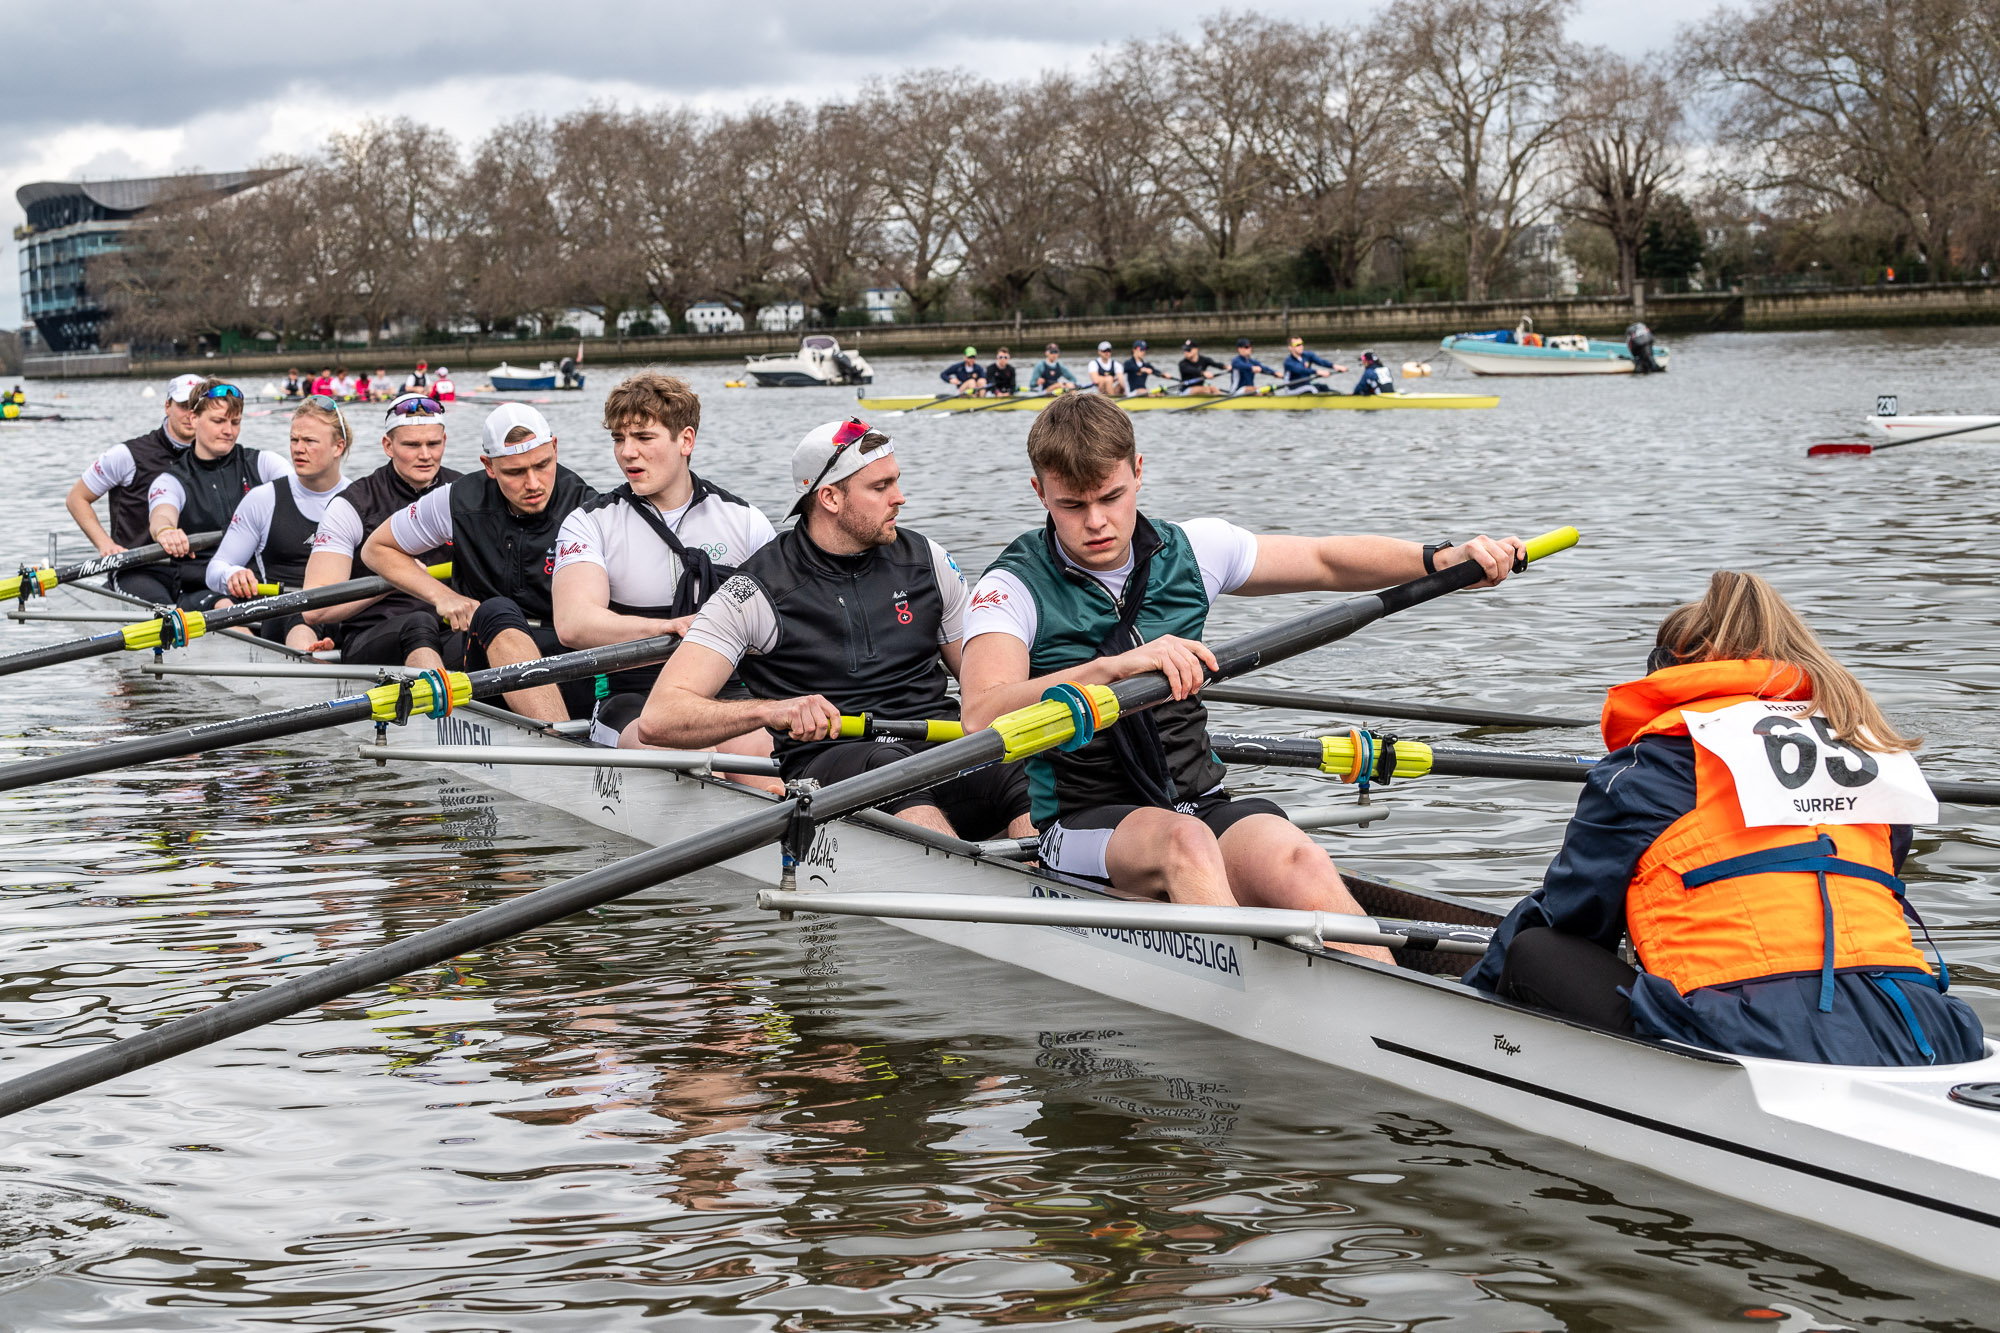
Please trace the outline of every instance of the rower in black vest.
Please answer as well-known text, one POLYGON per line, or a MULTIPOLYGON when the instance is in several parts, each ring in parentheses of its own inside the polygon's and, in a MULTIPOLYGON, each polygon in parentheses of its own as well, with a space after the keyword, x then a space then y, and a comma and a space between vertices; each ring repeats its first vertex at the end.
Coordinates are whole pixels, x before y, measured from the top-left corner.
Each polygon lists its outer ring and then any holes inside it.
MULTIPOLYGON (((955 718, 946 682, 958 669, 967 592, 955 564, 943 548, 914 532, 898 531, 896 515, 904 502, 890 440, 858 421, 828 423, 806 436, 792 457, 799 523, 748 558, 698 613, 681 648, 664 667, 639 723, 639 737, 649 745, 708 746, 758 725, 775 732, 783 776, 831 784, 918 751, 924 742, 839 739, 843 714, 906 720, 955 718), (755 697, 740 702, 717 697, 735 670, 755 697)), ((1028 835, 1028 791, 1018 766, 993 766, 881 807, 915 823, 967 838, 1028 835)))
MULTIPOLYGON (((570 512, 596 493, 581 477, 557 465, 557 439, 540 413, 525 404, 504 404, 487 417, 482 444, 484 472, 467 475, 396 512, 370 535, 363 549, 366 562, 394 585, 431 605, 450 631, 425 621, 438 640, 425 649, 433 659, 421 665, 462 665, 468 669, 529 661, 562 648, 554 626, 551 587, 558 531, 570 512), (453 578, 451 587, 432 577, 415 557, 444 544, 452 545, 453 578)), ((586 712, 594 690, 588 679, 568 687, 540 686, 507 694, 508 705, 524 715, 547 721, 565 721, 573 710, 586 712)), ((405 395, 390 406, 392 415, 401 404, 418 395, 405 395)))
MULTIPOLYGON (((385 415, 382 448, 389 462, 348 488, 329 505, 317 531, 305 578, 305 587, 319 587, 375 573, 360 556, 368 535, 395 513, 407 509, 433 490, 457 480, 460 474, 440 465, 446 445, 443 406, 425 396, 411 396, 397 401, 385 415)), ((377 665, 432 665, 412 659, 421 652, 435 657, 437 612, 430 604, 399 590, 374 599, 306 612, 306 622, 333 638, 345 662, 377 665)), ((447 543, 427 550, 415 557, 426 568, 451 561, 452 549, 447 543)))
POLYGON ((206 586, 208 557, 190 555, 186 532, 227 530, 238 506, 254 487, 292 475, 287 464, 274 455, 238 445, 244 400, 235 385, 207 380, 197 391, 194 447, 156 478, 148 495, 150 531, 173 559, 169 566, 182 588, 177 603, 185 609, 206 609, 217 605, 221 595, 206 586))
MULTIPOLYGON (((110 554, 150 543, 147 497, 155 478, 193 446, 194 393, 204 382, 201 376, 183 375, 168 384, 164 420, 158 428, 109 448, 87 467, 66 498, 64 506, 99 554, 110 554), (99 522, 93 506, 98 499, 108 495, 109 531, 99 522)), ((166 567, 156 565, 126 570, 111 576, 112 587, 157 604, 173 603, 182 591, 166 567)))

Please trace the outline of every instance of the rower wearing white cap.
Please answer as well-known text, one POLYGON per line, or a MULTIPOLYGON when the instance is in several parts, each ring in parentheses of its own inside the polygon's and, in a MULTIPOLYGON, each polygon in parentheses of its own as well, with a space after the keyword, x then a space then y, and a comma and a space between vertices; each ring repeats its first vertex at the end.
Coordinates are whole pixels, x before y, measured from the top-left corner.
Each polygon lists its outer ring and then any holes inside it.
MULTIPOLYGON (((154 479, 187 452, 194 443, 194 394, 205 378, 198 375, 181 375, 167 385, 164 420, 158 428, 107 449, 86 468, 65 499, 66 510, 100 554, 111 554, 149 542, 147 496, 154 479), (96 500, 109 493, 109 532, 93 511, 96 500)), ((157 604, 172 604, 181 592, 170 571, 148 566, 114 574, 112 583, 122 591, 157 604)))
POLYGON ((1113 345, 1108 341, 1100 341, 1095 358, 1086 366, 1091 382, 1100 392, 1113 396, 1120 396, 1125 390, 1125 381, 1121 372, 1121 366, 1114 353, 1113 345))
MULTIPOLYGON (((482 471, 467 475, 395 512, 369 536, 362 552, 368 566, 397 587, 431 605, 451 631, 447 637, 428 615, 424 617, 438 637, 424 666, 500 667, 562 650, 553 622, 551 581, 562 522, 596 491, 557 462, 557 438, 542 414, 526 404, 508 403, 496 408, 486 419, 482 441, 482 471), (452 547, 453 586, 430 576, 418 555, 448 544, 452 547)), ((507 705, 523 715, 545 721, 565 721, 570 714, 561 686, 543 685, 506 694, 507 705)), ((573 695, 583 704, 591 688, 587 680, 573 695)))
MULTIPOLYGON (((925 742, 839 739, 842 714, 902 720, 956 718, 958 709, 945 687, 959 669, 967 590, 955 562, 940 545, 896 524, 904 499, 891 440, 859 420, 827 423, 806 435, 792 456, 798 522, 752 555, 699 611, 683 644, 663 668, 639 723, 640 738, 650 745, 706 747, 761 726, 770 729, 785 780, 814 779, 824 785, 862 773, 923 748, 925 742), (755 698, 718 698, 733 674, 739 674, 755 698)), ((884 804, 887 812, 936 830, 972 839, 1029 834, 1027 785, 1017 766, 996 765, 884 804)))

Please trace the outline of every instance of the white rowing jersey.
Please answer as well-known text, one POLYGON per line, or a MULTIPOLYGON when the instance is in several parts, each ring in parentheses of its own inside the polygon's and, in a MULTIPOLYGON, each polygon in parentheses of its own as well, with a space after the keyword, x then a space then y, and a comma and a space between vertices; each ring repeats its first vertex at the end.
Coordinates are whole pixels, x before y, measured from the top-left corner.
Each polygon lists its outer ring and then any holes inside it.
MULTIPOLYGON (((170 472, 162 472, 154 480, 147 499, 149 509, 165 504, 179 511, 187 507, 186 492, 180 480, 170 472)), ((259 482, 270 482, 293 476, 288 461, 282 456, 266 450, 258 452, 259 482)))
POLYGON ((326 504, 313 540, 313 553, 330 552, 354 558, 369 535, 358 512, 347 498, 334 494, 326 504))
MULTIPOLYGON (((80 479, 93 496, 100 497, 115 488, 132 484, 137 478, 137 463, 128 445, 121 442, 100 454, 81 474, 80 479)), ((193 445, 182 443, 169 432, 164 432, 176 451, 177 458, 193 445)))
POLYGON ((293 503, 306 520, 322 523, 333 500, 351 483, 344 476, 329 489, 317 492, 307 489, 295 474, 288 474, 280 480, 266 482, 250 490, 241 500, 207 566, 205 581, 211 592, 226 593, 228 580, 238 570, 250 567, 253 560, 263 552, 268 542, 277 503, 276 486, 288 485, 293 503))
MULTIPOLYGON (((571 512, 560 529, 553 573, 575 564, 593 564, 607 571, 610 602, 616 606, 663 608, 673 605, 682 574, 681 562, 635 506, 652 502, 626 493, 622 489, 595 497, 571 512)), ((755 506, 696 477, 694 495, 680 508, 653 510, 666 527, 688 548, 700 550, 714 563, 732 570, 777 535, 766 515, 755 506)))
MULTIPOLYGON (((1210 605, 1220 596, 1235 591, 1248 581, 1257 563, 1257 535, 1217 517, 1198 518, 1181 525, 1198 563, 1210 605)), ((989 570, 976 584, 966 617, 965 632, 968 640, 986 633, 1006 633, 1032 648, 1038 627, 1037 604, 1025 584, 1013 574, 1002 570, 989 570)), ((1108 571, 1087 570, 1070 559, 1070 565, 1095 578, 1116 597, 1122 596, 1125 584, 1134 567, 1135 559, 1131 554, 1119 568, 1108 571)))

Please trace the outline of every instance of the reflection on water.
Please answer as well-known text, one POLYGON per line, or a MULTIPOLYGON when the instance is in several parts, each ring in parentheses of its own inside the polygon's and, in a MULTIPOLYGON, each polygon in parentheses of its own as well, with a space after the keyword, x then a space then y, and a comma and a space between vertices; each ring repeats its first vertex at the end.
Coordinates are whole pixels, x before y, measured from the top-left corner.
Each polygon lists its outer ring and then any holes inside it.
MULTIPOLYGON (((1407 1095, 856 920, 773 922, 749 908, 746 882, 719 872, 662 889, 9 1121, 0 1153, 0 1325, 177 1329, 287 1322, 345 1328, 499 1328, 882 1329, 1035 1326, 1484 1330, 1990 1327, 1990 1293, 1973 1284, 1407 1095)), ((1381 529, 1423 538, 1578 524, 1588 544, 1498 592, 1421 608, 1273 673, 1275 681, 1571 712, 1638 671, 1657 616, 1724 563, 1766 571, 1900 718, 1927 734, 1933 773, 1990 778, 1999 734, 1986 449, 1945 443, 1862 460, 1805 461, 1804 443, 1848 434, 1879 388, 1925 410, 1981 409, 1992 333, 1688 338, 1674 374, 1642 383, 1507 383, 1494 413, 1140 418, 1150 511, 1222 514, 1274 531, 1381 529)), ((327 740, 187 761, 0 798, 0 1075, 31 1067, 628 854, 624 840, 435 770, 377 768, 327 740)), ((1458 781, 1398 787, 1394 819, 1333 843, 1341 859, 1456 892, 1508 900, 1537 881, 1574 793, 1537 784, 1458 781)), ((893 421, 916 526, 978 568, 1033 518, 1019 460, 1026 418, 985 414, 893 421)), ((94 663, 11 687, 0 759, 234 712, 231 697, 94 663)), ((1909 877, 1966 994, 1998 1028, 1991 819, 1950 808, 1918 841, 1909 877)), ((709 400, 697 468, 778 509, 791 442, 850 403, 838 392, 725 392, 719 366, 691 372, 709 400)), ((25 555, 61 520, 60 497, 96 448, 152 424, 134 384, 86 383, 62 406, 115 421, 10 424, 25 555)), ((549 405, 571 467, 610 483, 593 399, 549 405)), ((1217 636, 1242 632, 1289 608, 1238 602, 1216 616, 1217 636)), ((1246 772, 1242 788, 1326 799, 1307 777, 1246 772)), ((1303 731, 1319 719, 1238 707, 1238 728, 1303 731)), ((1586 749, 1574 734, 1473 733, 1518 748, 1586 749)), ((452 417, 454 465, 470 462, 479 408, 452 417)), ((283 416, 251 418, 247 443, 279 447, 283 416)), ((886 366, 886 391, 917 388, 924 366, 886 366)), ((8 625, 0 651, 56 636, 8 625)))

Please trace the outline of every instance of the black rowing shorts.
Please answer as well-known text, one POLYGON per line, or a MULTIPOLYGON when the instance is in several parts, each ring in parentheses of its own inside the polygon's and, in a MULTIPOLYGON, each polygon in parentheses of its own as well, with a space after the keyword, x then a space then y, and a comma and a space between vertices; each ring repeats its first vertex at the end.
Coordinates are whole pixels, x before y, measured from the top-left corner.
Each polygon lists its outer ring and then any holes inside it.
MULTIPOLYGON (((976 841, 1000 837, 1014 819, 1029 814, 1030 798, 1025 770, 1018 764, 994 764, 930 788, 881 803, 878 808, 895 815, 922 805, 939 809, 960 838, 976 841)), ((931 748, 927 742, 900 740, 855 740, 817 746, 784 762, 782 774, 786 780, 813 779, 825 787, 931 748)))
MULTIPOLYGON (((1113 833, 1126 818, 1145 807, 1134 803, 1094 807, 1064 815, 1040 831, 1040 861, 1045 868, 1109 884, 1105 857, 1113 833)), ((1203 796, 1177 805, 1176 811, 1197 818, 1219 838, 1238 822, 1255 815, 1268 814, 1286 818, 1283 808, 1262 797, 1232 798, 1221 787, 1203 796)))

